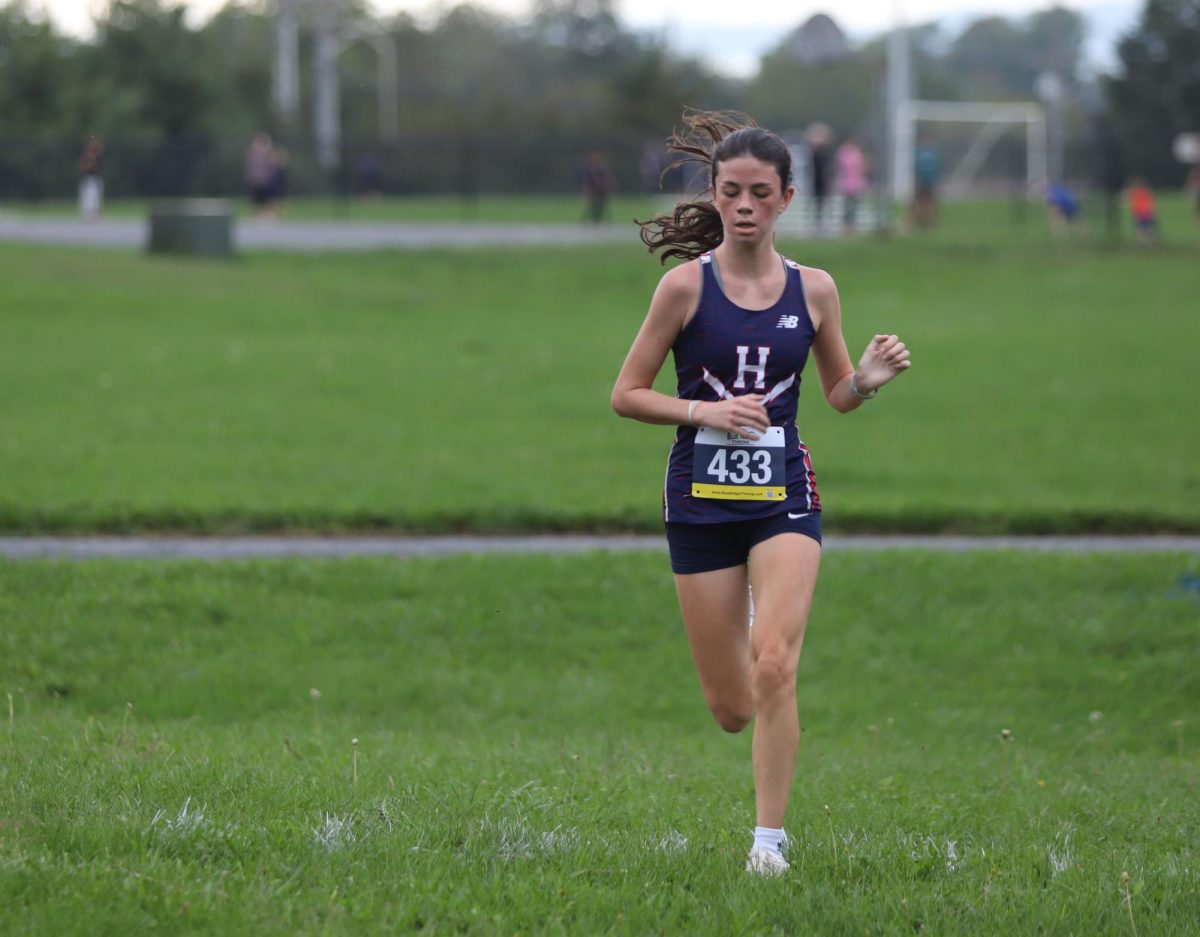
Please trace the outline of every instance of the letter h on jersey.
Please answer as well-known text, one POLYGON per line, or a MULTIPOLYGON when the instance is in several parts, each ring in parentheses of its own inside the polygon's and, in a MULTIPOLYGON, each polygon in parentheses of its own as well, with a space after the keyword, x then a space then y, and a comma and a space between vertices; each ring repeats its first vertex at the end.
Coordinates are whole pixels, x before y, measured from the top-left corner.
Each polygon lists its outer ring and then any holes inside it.
POLYGON ((758 358, 757 366, 748 364, 749 346, 736 346, 738 357, 738 373, 737 378, 733 385, 735 389, 745 389, 747 372, 753 372, 755 376, 754 385, 755 390, 764 390, 766 386, 766 365, 770 350, 769 346, 757 346, 758 358))

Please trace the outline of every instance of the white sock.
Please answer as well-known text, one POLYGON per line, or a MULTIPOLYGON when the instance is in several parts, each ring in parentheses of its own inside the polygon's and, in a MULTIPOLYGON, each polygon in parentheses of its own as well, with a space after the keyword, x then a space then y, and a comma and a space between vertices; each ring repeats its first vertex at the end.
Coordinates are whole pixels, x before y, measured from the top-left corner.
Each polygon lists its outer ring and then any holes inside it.
POLYGON ((780 854, 785 835, 783 828, 777 829, 756 826, 754 832, 754 839, 753 848, 766 849, 780 854))

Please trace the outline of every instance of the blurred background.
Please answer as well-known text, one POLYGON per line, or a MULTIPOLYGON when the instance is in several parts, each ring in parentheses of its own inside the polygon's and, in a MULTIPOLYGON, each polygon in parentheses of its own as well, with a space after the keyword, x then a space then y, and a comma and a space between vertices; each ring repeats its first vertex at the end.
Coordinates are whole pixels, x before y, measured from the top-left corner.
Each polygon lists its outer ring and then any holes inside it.
MULTIPOLYGON (((1159 188, 1180 188, 1200 151, 1200 76, 1200 6, 1193 0, 1123 0, 1053 6, 986 0, 858 4, 849 10, 815 3, 757 4, 748 18, 741 9, 706 3, 620 3, 615 0, 545 0, 428 5, 384 0, 276 0, 180 4, 164 0, 9 0, 0 11, 0 201, 25 205, 72 198, 95 156, 108 199, 251 195, 251 140, 264 133, 286 172, 289 196, 453 195, 469 207, 479 195, 576 193, 592 153, 617 193, 658 192, 665 137, 684 107, 741 109, 794 142, 802 165, 818 121, 834 143, 853 133, 868 159, 870 190, 879 197, 905 198, 909 165, 926 129, 935 125, 945 196, 1024 197, 1048 183, 1068 185, 1073 193, 1116 192, 1137 175, 1159 188), (960 111, 902 113, 900 101, 968 102, 960 111), (997 102, 1027 104, 1028 110, 1006 113, 997 102)), ((668 191, 688 183, 677 177, 665 180, 668 191)))

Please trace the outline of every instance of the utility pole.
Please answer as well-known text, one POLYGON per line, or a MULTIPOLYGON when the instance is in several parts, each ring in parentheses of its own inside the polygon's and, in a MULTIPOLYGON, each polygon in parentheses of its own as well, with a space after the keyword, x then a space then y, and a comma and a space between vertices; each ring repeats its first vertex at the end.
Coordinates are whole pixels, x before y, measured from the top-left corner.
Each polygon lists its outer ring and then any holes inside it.
POLYGON ((902 118, 911 96, 911 78, 909 46, 902 0, 893 2, 893 27, 887 39, 887 65, 886 104, 888 128, 890 191, 892 205, 905 200, 911 195, 911 168, 905 155, 912 152, 912 122, 902 118))
POLYGON ((395 45, 391 36, 372 27, 352 26, 343 29, 341 22, 342 4, 337 0, 276 0, 275 45, 272 79, 272 99, 277 114, 286 126, 295 126, 300 109, 299 64, 299 6, 304 3, 306 24, 313 30, 312 72, 313 76, 313 129, 317 164, 324 172, 333 173, 341 162, 341 132, 339 56, 346 45, 361 40, 371 47, 376 57, 379 139, 390 143, 398 139, 398 59, 395 45))
POLYGON ((341 134, 340 105, 340 85, 337 61, 340 45, 338 34, 338 14, 334 3, 325 0, 319 7, 316 15, 314 45, 314 129, 317 162, 322 171, 331 172, 337 169, 340 162, 341 134))
POLYGON ((277 0, 275 23, 275 40, 272 79, 272 99, 275 111, 284 125, 290 127, 295 125, 299 117, 300 101, 299 76, 299 26, 296 6, 297 0, 277 0))
POLYGON ((1049 126, 1048 165, 1047 182, 1062 184, 1065 180, 1065 158, 1064 113, 1066 91, 1063 81, 1056 72, 1047 70, 1039 74, 1035 82, 1035 93, 1046 107, 1049 126))

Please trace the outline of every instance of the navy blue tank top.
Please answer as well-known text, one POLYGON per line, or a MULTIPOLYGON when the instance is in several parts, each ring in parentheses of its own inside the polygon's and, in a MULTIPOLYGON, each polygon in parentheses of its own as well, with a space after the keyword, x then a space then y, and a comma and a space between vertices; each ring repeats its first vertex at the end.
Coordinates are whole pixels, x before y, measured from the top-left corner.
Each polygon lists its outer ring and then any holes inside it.
POLYGON ((693 496, 693 453, 698 429, 680 425, 669 458, 664 493, 664 511, 667 522, 701 524, 748 520, 784 511, 795 513, 820 512, 820 501, 809 451, 799 437, 796 420, 801 377, 816 331, 808 311, 802 285, 800 265, 783 257, 787 277, 785 290, 779 300, 767 310, 747 310, 733 303, 721 289, 710 252, 699 257, 703 280, 698 310, 673 344, 678 398, 711 402, 753 392, 764 395, 771 426, 782 428, 786 467, 786 498, 782 500, 725 500, 693 496))

